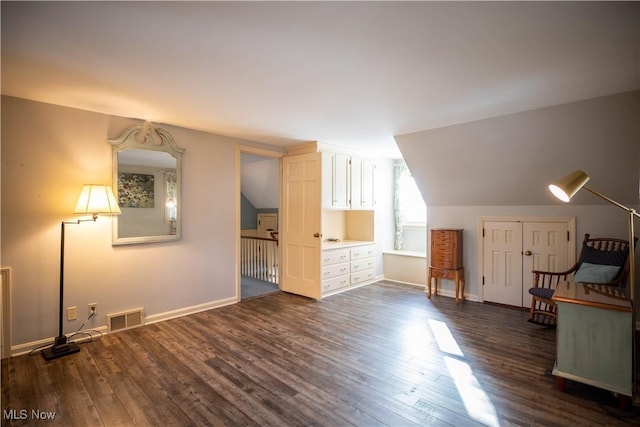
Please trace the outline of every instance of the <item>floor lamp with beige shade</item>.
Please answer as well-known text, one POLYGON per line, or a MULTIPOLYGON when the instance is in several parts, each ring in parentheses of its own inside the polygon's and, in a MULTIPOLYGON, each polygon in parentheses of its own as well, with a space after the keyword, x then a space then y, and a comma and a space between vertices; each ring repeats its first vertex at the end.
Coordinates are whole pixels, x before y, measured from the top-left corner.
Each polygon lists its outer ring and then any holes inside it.
POLYGON ((59 334, 55 339, 53 345, 43 350, 42 354, 45 360, 50 360, 55 359, 75 353, 81 350, 75 342, 69 342, 63 331, 64 278, 64 263, 65 225, 70 224, 77 224, 88 221, 95 221, 98 215, 116 215, 121 213, 112 191, 111 186, 88 184, 83 186, 81 194, 78 200, 74 214, 79 215, 91 215, 91 219, 79 219, 75 221, 61 221, 60 265, 59 298, 59 334))

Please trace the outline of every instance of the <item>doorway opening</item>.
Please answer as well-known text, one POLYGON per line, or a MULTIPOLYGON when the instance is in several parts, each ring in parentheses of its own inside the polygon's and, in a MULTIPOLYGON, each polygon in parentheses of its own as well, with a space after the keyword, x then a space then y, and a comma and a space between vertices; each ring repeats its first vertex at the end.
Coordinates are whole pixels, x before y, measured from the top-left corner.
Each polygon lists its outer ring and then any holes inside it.
POLYGON ((280 158, 284 154, 251 147, 239 147, 237 155, 239 173, 238 204, 238 242, 237 269, 238 273, 237 294, 239 301, 260 296, 279 291, 280 262, 279 233, 280 185, 280 158))

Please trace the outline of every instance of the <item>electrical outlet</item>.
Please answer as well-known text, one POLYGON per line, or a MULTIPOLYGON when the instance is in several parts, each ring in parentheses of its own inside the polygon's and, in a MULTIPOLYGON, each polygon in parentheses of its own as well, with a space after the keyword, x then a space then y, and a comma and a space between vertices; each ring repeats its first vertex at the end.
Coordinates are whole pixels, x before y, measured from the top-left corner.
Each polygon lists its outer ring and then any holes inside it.
POLYGON ((97 303, 92 303, 88 304, 88 316, 91 316, 93 313, 94 317, 97 313, 97 303))
POLYGON ((68 307, 67 310, 67 320, 69 321, 78 319, 77 318, 77 307, 73 306, 74 307, 68 307))

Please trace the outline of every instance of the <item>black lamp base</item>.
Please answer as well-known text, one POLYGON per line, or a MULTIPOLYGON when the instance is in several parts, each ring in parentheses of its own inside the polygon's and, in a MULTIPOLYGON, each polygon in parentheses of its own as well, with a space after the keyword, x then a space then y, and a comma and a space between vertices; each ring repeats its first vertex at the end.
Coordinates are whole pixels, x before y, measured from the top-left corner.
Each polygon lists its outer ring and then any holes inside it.
POLYGON ((56 338, 53 346, 42 351, 43 358, 48 361, 76 353, 80 351, 80 347, 75 343, 71 342, 67 342, 66 336, 62 336, 56 338))

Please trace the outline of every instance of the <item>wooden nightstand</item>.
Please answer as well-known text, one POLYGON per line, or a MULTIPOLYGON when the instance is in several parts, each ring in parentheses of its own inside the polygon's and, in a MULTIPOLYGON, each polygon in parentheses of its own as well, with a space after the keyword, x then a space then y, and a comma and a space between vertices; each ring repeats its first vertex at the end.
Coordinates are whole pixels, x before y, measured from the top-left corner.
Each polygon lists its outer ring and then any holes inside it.
POLYGON ((446 279, 455 281, 455 300, 457 305, 459 298, 464 300, 464 291, 465 283, 464 279, 463 254, 463 229, 430 229, 431 241, 430 262, 429 266, 427 284, 428 288, 428 298, 431 298, 432 290, 432 279, 435 279, 435 293, 437 296, 438 288, 438 279, 446 279))

